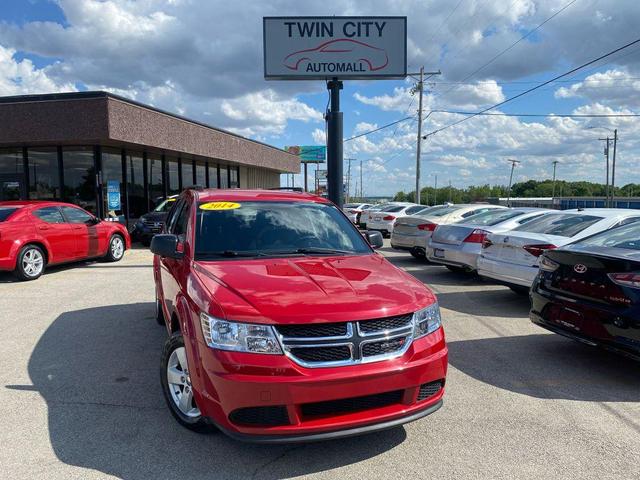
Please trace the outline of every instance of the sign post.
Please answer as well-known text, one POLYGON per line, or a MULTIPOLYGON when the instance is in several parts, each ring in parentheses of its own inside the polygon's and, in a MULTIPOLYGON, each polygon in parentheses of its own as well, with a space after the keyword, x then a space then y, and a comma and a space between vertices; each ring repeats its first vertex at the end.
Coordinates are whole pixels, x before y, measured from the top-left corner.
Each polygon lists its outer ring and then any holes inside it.
POLYGON ((341 208, 343 203, 343 115, 340 109, 340 91, 343 87, 342 80, 353 79, 365 80, 376 79, 404 79, 407 74, 406 17, 263 17, 264 77, 268 80, 325 80, 330 93, 330 109, 327 113, 327 153, 328 175, 327 183, 329 199, 341 208))
POLYGON ((326 146, 285 146, 284 148, 286 151, 299 157, 301 162, 304 166, 304 190, 308 192, 308 182, 307 178, 308 172, 308 164, 312 163, 317 164, 326 162, 327 150, 326 146))

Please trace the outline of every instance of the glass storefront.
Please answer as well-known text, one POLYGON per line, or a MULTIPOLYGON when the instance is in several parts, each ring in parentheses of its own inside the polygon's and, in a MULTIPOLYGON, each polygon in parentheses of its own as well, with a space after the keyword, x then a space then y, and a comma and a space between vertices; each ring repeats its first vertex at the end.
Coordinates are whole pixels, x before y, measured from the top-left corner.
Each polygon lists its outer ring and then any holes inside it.
POLYGON ((229 178, 230 176, 229 188, 239 188, 239 168, 237 167, 230 167, 229 170, 229 178))
POLYGON ((193 160, 186 158, 182 158, 181 162, 182 164, 182 189, 190 187, 194 185, 193 174, 193 160))
POLYGON ((29 148, 27 152, 28 162, 29 179, 28 194, 30 199, 41 200, 60 199, 61 195, 59 181, 59 175, 57 147, 46 147, 44 148, 29 148))
POLYGON ((175 157, 166 156, 167 182, 168 180, 167 191, 168 195, 175 195, 180 193, 179 176, 179 166, 178 159, 175 157))
POLYGON ((220 184, 219 188, 223 189, 228 188, 229 188, 228 167, 226 166, 220 165, 219 168, 220 176, 219 174, 220 180, 220 184))
POLYGON ((84 147, 64 147, 62 151, 63 161, 63 176, 64 182, 62 199, 67 202, 75 204, 95 214, 97 212, 96 207, 96 173, 94 161, 94 148, 89 146, 84 147))
POLYGON ((216 163, 212 162, 208 162, 209 182, 208 188, 219 188, 218 179, 218 166, 216 163))
POLYGON ((23 154, 22 149, 11 148, 9 149, 0 149, 0 175, 4 174, 8 175, 10 174, 23 175, 24 172, 23 167, 23 154))
POLYGON ((127 151, 126 158, 127 195, 128 203, 128 215, 129 219, 136 219, 147 212, 147 205, 145 201, 144 175, 143 162, 143 154, 141 153, 127 151))
POLYGON ((103 211, 110 216, 118 216, 123 214, 124 204, 124 199, 123 197, 124 189, 122 173, 122 151, 119 149, 104 148, 102 151, 102 176, 103 186, 102 190, 103 202, 103 211), (117 182, 118 189, 120 194, 119 209, 109 205, 107 191, 110 181, 113 185, 117 182))
POLYGON ((195 181, 195 185, 201 186, 204 187, 206 186, 206 165, 202 162, 200 162, 196 161, 195 173, 196 175, 195 181))
POLYGON ((164 199, 164 195, 162 173, 162 160, 160 155, 152 154, 147 154, 147 177, 149 197, 148 209, 151 210, 156 206, 164 199))

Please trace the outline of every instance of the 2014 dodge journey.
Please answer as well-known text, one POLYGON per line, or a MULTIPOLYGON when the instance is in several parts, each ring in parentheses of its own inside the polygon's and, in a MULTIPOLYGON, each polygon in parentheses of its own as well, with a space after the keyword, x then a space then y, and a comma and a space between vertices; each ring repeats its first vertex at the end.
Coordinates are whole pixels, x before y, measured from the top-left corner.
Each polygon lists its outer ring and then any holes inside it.
POLYGON ((447 368, 447 350, 436 297, 421 282, 394 266, 371 248, 383 244, 379 233, 361 234, 338 208, 323 198, 297 192, 242 190, 186 190, 170 209, 164 233, 153 238, 157 318, 170 332, 162 354, 161 380, 168 406, 179 423, 198 432, 215 426, 234 438, 259 442, 290 442, 329 439, 385 429, 424 417, 441 407, 447 368))

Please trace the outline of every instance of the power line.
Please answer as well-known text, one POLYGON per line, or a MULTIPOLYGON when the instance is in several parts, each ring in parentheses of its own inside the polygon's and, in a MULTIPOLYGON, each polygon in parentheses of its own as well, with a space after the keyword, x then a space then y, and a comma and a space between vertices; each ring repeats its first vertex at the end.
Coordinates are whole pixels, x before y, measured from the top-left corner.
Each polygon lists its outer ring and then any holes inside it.
POLYGON ((416 115, 412 115, 390 123, 374 129, 354 136, 348 138, 343 140, 343 143, 365 136, 366 136, 379 131, 408 120, 415 118, 416 115))
POLYGON ((538 30, 543 26, 565 10, 575 3, 578 0, 572 0, 555 13, 546 19, 541 23, 514 42, 511 45, 504 49, 493 57, 487 62, 479 67, 464 78, 462 81, 465 81, 472 77, 477 73, 492 63, 504 54, 509 51, 522 41, 538 30))
POLYGON ((433 113, 443 113, 464 115, 487 116, 523 117, 545 117, 552 118, 550 117, 571 118, 609 118, 640 117, 640 114, 561 114, 542 114, 520 113, 507 113, 499 112, 495 113, 475 112, 458 111, 450 110, 432 110, 433 113))
POLYGON ((553 78, 524 91, 503 101, 491 106, 453 123, 440 128, 433 131, 422 137, 425 138, 459 124, 483 113, 498 107, 514 100, 534 91, 547 85, 559 79, 572 74, 584 68, 627 48, 640 42, 640 38, 639 38, 598 57, 553 78))

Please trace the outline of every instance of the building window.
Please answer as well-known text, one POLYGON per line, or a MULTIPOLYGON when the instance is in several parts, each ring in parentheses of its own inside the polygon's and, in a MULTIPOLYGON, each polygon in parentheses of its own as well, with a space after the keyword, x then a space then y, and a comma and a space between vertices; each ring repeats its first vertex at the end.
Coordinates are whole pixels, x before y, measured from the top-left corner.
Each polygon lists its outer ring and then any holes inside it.
POLYGON ((9 174, 22 175, 24 174, 23 167, 23 156, 22 149, 0 149, 0 174, 9 174))
POLYGON ((153 209, 164 199, 164 195, 162 173, 162 161, 160 155, 150 154, 147 157, 147 177, 149 193, 149 210, 153 209))
POLYGON ((196 176, 195 181, 195 185, 202 186, 206 186, 206 165, 203 163, 197 162, 195 168, 195 172, 196 176))
POLYGON ((218 165, 211 161, 208 163, 209 181, 208 187, 211 188, 219 188, 218 181, 218 165))
POLYGON ((175 195, 180 193, 179 176, 179 166, 178 159, 174 157, 166 157, 167 165, 168 195, 175 195))
POLYGON ((226 166, 221 166, 219 167, 220 171, 220 183, 219 188, 224 189, 229 188, 228 169, 226 166))
POLYGON ((239 188, 239 167, 229 167, 230 184, 229 185, 230 188, 239 188))
POLYGON ((127 152, 126 157, 128 213, 130 219, 136 219, 143 215, 147 211, 144 194, 144 181, 143 158, 142 153, 132 152, 127 152))
POLYGON ((182 158, 182 188, 183 190, 194 185, 193 174, 193 163, 192 159, 182 158))
POLYGON ((64 201, 75 204, 95 214, 96 214, 96 175, 94 161, 94 148, 87 145, 87 147, 68 147, 63 148, 63 170, 64 174, 63 197, 64 201))
POLYGON ((122 214, 124 206, 123 197, 124 187, 123 189, 122 166, 122 154, 121 150, 109 148, 104 148, 102 152, 102 173, 103 185, 102 192, 103 198, 104 212, 112 212, 118 215, 122 214), (120 194, 120 209, 114 210, 108 207, 107 192, 109 181, 114 182, 118 182, 120 194))
POLYGON ((29 199, 61 199, 59 180, 59 176, 57 148, 51 147, 49 148, 36 148, 28 149, 29 189, 29 199))

